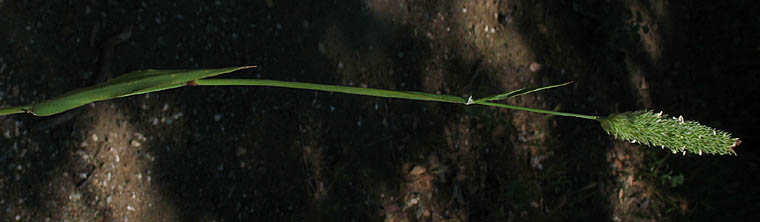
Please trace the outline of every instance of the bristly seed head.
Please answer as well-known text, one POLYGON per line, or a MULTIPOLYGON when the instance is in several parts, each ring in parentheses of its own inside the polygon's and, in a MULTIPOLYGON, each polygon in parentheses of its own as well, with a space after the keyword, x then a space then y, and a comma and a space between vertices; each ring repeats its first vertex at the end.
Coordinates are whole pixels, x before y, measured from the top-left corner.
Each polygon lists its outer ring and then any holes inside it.
POLYGON ((701 155, 702 153, 713 154, 736 154, 733 148, 737 147, 742 142, 737 138, 732 138, 729 133, 706 126, 694 121, 686 121, 681 115, 677 118, 668 118, 666 114, 656 113, 649 111, 636 111, 614 114, 600 119, 602 126, 607 133, 618 139, 634 142, 641 144, 653 146, 668 147, 674 154, 680 152, 684 154, 688 151, 701 155))

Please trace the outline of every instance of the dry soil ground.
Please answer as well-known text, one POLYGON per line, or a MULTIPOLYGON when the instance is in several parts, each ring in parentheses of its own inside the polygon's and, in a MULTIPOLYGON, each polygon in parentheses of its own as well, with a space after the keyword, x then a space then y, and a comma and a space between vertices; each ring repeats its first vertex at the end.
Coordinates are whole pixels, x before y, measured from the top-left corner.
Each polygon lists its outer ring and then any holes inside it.
POLYGON ((262 87, 192 87, 92 104, 75 120, 38 133, 29 129, 46 119, 22 114, 0 118, 0 221, 552 221, 747 220, 757 216, 759 159, 754 136, 759 132, 756 103, 760 46, 760 8, 752 1, 710 1, 697 4, 678 1, 466 0, 258 1, 84 1, 0 0, 0 106, 33 103, 89 84, 97 71, 101 42, 129 26, 133 37, 115 49, 112 71, 117 74, 147 68, 204 68, 256 65, 260 68, 231 75, 240 78, 262 78, 429 92, 478 97, 520 88, 575 81, 571 86, 508 100, 512 104, 596 115, 639 109, 662 110, 732 132, 744 141, 736 156, 676 156, 666 151, 614 141, 605 134, 596 122, 490 108, 384 99, 262 87))

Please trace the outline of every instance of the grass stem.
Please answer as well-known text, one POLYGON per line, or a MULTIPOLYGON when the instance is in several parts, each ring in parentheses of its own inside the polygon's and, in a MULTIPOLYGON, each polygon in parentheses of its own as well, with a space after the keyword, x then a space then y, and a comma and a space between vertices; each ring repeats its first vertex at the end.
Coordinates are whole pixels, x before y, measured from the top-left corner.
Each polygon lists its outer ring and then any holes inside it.
MULTIPOLYGON (((303 89, 342 93, 358 95, 415 100, 445 102, 450 103, 467 104, 468 100, 462 97, 429 93, 408 91, 397 91, 378 89, 343 86, 309 83, 258 79, 201 79, 196 81, 198 86, 264 86, 303 89)), ((596 116, 562 112, 539 109, 484 101, 476 101, 473 104, 505 108, 516 110, 579 118, 597 120, 601 117, 596 116)))
POLYGON ((597 120, 601 118, 600 116, 587 115, 572 113, 553 111, 533 108, 517 106, 499 103, 487 102, 476 102, 475 104, 485 105, 489 106, 500 107, 510 109, 525 111, 531 112, 548 114, 560 116, 573 117, 593 120, 597 120))

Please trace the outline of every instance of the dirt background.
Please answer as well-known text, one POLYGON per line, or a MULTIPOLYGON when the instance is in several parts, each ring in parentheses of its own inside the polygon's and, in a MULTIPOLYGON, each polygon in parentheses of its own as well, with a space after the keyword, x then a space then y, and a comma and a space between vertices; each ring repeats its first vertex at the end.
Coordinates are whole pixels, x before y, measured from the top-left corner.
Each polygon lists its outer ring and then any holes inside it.
POLYGON ((477 97, 521 88, 575 81, 573 85, 506 101, 512 104, 597 115, 640 109, 660 110, 734 133, 744 141, 735 156, 672 155, 668 151, 611 140, 594 121, 549 116, 502 109, 386 99, 264 87, 191 87, 92 104, 76 119, 40 133, 29 129, 46 119, 21 114, 0 118, 0 221, 576 221, 746 221, 758 217, 760 192, 757 186, 760 160, 756 148, 760 42, 760 7, 753 1, 710 1, 697 4, 674 1, 527 1, 523 0, 467 1, 366 0, 360 1, 154 1, 20 1, 0 0, 0 106, 30 104, 91 83, 97 71, 102 41, 131 26, 132 37, 116 49, 111 71, 117 74, 148 68, 209 68, 251 65, 260 67, 228 75, 240 78, 260 78, 430 92, 477 97))

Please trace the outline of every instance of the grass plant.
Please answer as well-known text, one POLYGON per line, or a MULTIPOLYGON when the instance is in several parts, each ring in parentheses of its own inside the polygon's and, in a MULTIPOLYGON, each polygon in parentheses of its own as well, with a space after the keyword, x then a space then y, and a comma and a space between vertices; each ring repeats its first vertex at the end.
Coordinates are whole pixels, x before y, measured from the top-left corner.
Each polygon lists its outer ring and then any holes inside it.
POLYGON ((593 120, 599 121, 603 129, 609 134, 618 139, 655 147, 668 148, 674 153, 717 154, 736 154, 734 148, 742 142, 737 138, 732 138, 729 133, 703 125, 693 121, 685 121, 682 116, 671 118, 661 112, 657 113, 650 111, 637 111, 612 114, 606 117, 554 111, 498 103, 498 101, 518 96, 567 85, 572 82, 536 88, 526 88, 477 99, 454 96, 411 91, 399 91, 298 82, 258 79, 209 79, 207 78, 256 66, 242 66, 218 69, 186 70, 147 70, 131 72, 97 85, 72 91, 63 95, 31 105, 0 108, 0 116, 21 113, 28 113, 38 116, 48 116, 58 114, 93 102, 159 91, 186 86, 255 86, 278 87, 344 93, 349 94, 400 99, 441 102, 468 105, 479 105, 593 120))

